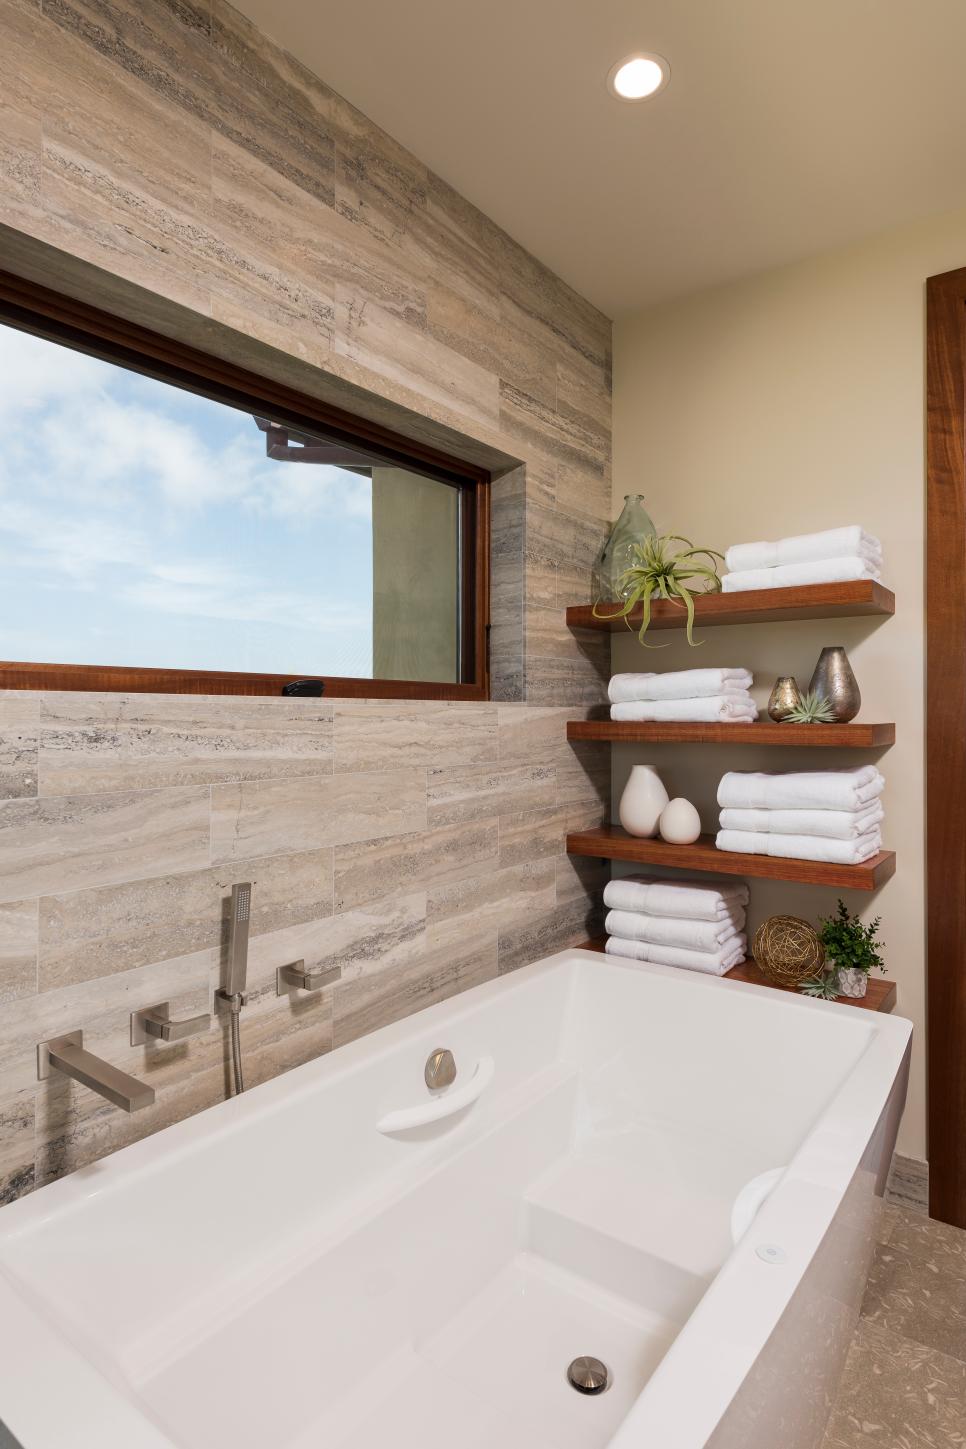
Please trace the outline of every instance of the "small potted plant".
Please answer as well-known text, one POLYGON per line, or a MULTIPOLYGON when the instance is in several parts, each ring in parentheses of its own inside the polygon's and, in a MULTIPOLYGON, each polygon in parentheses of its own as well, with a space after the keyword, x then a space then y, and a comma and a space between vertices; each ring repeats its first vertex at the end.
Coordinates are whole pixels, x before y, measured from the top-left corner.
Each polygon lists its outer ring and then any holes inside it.
POLYGON ((803 982, 801 988, 806 994, 831 999, 838 995, 860 998, 866 994, 869 974, 873 968, 885 971, 884 962, 878 948, 882 945, 877 935, 882 917, 877 917, 867 924, 851 914, 840 898, 835 916, 822 919, 819 936, 826 953, 826 971, 821 977, 803 982))

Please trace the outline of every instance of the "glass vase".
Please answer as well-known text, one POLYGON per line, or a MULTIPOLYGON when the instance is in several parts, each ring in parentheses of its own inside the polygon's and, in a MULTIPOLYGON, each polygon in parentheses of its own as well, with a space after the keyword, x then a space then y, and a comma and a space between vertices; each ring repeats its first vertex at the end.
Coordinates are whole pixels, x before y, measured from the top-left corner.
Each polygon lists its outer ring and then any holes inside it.
POLYGON ((630 586, 620 578, 634 562, 633 547, 648 535, 655 536, 656 530, 640 495, 626 495, 621 514, 595 559, 592 578, 593 595, 596 602, 618 602, 627 597, 630 586))

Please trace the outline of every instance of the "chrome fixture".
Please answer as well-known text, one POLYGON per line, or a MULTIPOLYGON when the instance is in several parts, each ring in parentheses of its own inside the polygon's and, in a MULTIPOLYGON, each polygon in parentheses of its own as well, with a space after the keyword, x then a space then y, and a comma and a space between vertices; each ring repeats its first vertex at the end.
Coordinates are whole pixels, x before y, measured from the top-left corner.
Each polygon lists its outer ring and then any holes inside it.
POLYGON ((304 959, 278 968, 276 972, 277 994, 281 996, 294 989, 314 992, 339 980, 342 974, 341 966, 311 969, 306 970, 304 959))
POLYGON ((211 1025, 211 1015, 206 1013, 179 1020, 171 1019, 169 1002, 164 1002, 132 1012, 130 1018, 130 1035, 132 1047, 154 1040, 165 1042, 177 1042, 207 1032, 211 1025))
POLYGON ((455 1060, 452 1052, 448 1049, 438 1049, 432 1052, 425 1065, 424 1078, 427 1088, 432 1091, 438 1091, 448 1087, 456 1080, 457 1072, 455 1060))
POLYGON ((76 1030, 38 1044, 38 1079, 45 1080, 56 1070, 96 1092, 110 1102, 128 1112, 133 1112, 152 1105, 156 1099, 154 1089, 83 1049, 83 1031, 76 1030))
POLYGON ((246 990, 249 932, 252 886, 249 881, 232 885, 229 916, 229 938, 221 989, 215 993, 217 1005, 229 1012, 234 1087, 235 1095, 244 1091, 240 1031, 240 1010, 247 1000, 246 990))
POLYGON ((600 1359, 589 1356, 580 1356, 571 1362, 567 1370, 568 1381, 578 1392, 589 1395, 596 1395, 605 1391, 609 1385, 609 1371, 600 1359))

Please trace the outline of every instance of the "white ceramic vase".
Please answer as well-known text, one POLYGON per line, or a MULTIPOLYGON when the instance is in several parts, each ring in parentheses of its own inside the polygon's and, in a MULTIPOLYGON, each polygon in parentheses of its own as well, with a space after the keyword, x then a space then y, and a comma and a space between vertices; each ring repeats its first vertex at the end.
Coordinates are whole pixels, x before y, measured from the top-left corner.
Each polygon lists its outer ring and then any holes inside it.
POLYGON ((629 834, 644 838, 657 836, 660 816, 669 802, 668 794, 654 766, 650 765, 634 765, 620 800, 619 811, 620 823, 629 834))
POLYGON ((868 973, 858 968, 841 968, 837 970, 836 983, 837 994, 848 997, 859 998, 866 996, 868 981, 868 973))

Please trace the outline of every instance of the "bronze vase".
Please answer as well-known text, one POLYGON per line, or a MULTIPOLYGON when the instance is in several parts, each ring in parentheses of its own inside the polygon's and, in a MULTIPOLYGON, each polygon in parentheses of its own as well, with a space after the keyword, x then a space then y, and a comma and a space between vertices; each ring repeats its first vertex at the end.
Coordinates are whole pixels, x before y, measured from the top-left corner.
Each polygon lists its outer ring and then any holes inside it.
POLYGON ((822 649, 810 682, 810 690, 828 699, 835 721, 842 723, 851 721, 858 714, 861 704, 861 696, 858 684, 850 664, 845 648, 841 646, 829 646, 822 649))
POLYGON ((785 676, 777 679, 769 698, 767 706, 767 711, 771 719, 777 722, 783 722, 797 706, 801 704, 801 694, 795 678, 790 676, 785 676))

